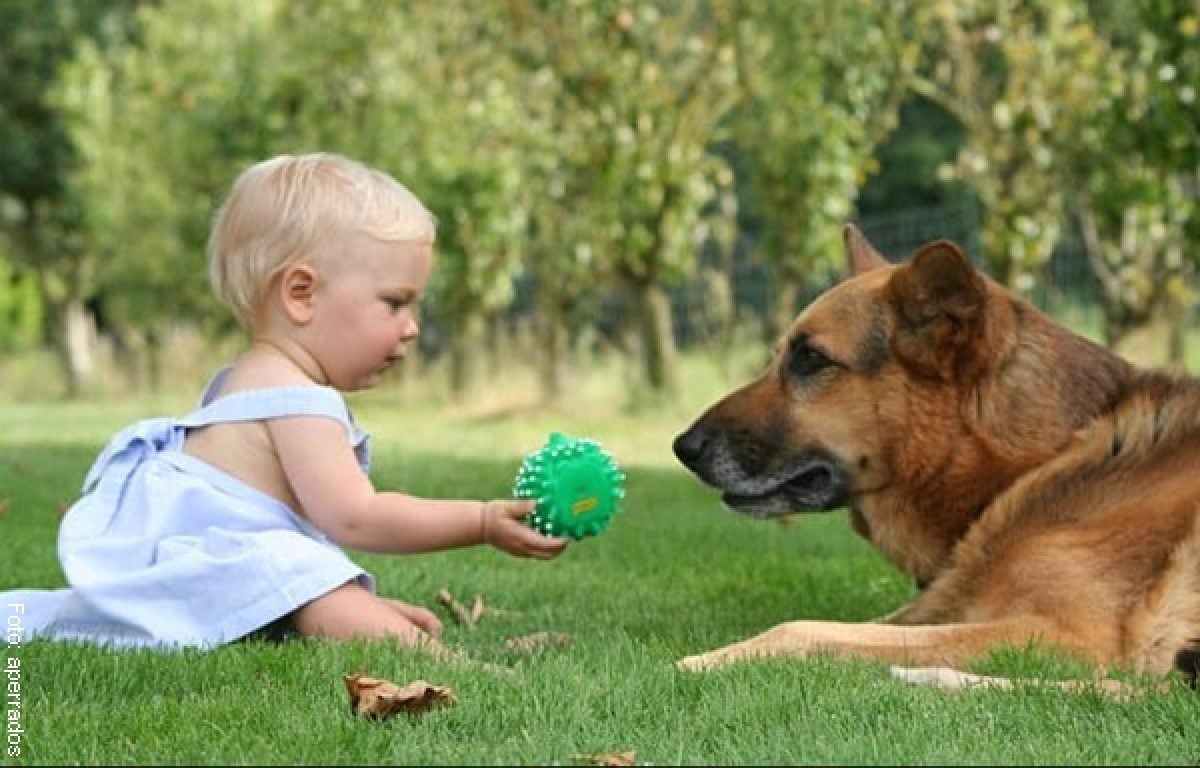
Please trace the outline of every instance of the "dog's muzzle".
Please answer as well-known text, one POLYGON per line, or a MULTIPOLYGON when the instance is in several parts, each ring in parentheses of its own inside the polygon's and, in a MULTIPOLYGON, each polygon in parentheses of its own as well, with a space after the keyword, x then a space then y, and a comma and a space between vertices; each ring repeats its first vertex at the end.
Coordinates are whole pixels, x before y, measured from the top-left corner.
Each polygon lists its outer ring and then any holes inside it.
POLYGON ((802 511, 822 511, 844 506, 850 497, 847 473, 837 459, 815 450, 781 455, 777 447, 757 443, 752 446, 735 444, 726 432, 709 427, 702 422, 698 422, 674 439, 673 450, 679 461, 705 483, 722 491, 722 500, 737 511, 755 517, 775 517, 802 511), (755 453, 764 469, 756 471, 747 469, 746 453, 755 453))

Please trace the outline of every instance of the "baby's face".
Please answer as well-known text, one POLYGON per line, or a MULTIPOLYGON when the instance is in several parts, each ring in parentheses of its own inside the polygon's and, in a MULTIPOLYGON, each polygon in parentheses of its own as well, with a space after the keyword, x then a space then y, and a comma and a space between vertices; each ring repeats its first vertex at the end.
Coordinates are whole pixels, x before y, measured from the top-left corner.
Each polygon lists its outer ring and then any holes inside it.
POLYGON ((319 268, 312 322, 306 330, 308 350, 321 367, 330 385, 344 391, 370 388, 378 383, 380 375, 407 354, 409 343, 419 335, 417 310, 431 271, 433 255, 432 243, 383 241, 363 233, 351 233, 332 245, 328 257, 319 261, 327 266, 319 268))

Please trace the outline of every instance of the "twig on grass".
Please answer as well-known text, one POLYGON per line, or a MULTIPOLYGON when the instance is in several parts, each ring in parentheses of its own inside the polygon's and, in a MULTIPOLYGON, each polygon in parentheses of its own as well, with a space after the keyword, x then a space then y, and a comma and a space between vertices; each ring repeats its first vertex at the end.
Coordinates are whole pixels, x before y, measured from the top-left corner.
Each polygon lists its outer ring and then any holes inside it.
POLYGON ((447 588, 442 588, 437 591, 436 597, 438 601, 449 609, 457 622, 469 629, 474 630, 477 621, 473 617, 473 613, 460 603, 447 588))

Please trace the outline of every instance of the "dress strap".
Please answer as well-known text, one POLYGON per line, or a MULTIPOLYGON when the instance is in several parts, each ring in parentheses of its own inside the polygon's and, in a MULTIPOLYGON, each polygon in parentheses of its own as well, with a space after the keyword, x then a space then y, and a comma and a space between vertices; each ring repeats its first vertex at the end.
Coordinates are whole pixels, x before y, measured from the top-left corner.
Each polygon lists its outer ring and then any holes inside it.
POLYGON ((291 416, 325 416, 341 422, 349 432, 354 433, 352 417, 341 394, 331 387, 312 385, 276 387, 236 392, 215 398, 231 369, 227 366, 216 373, 206 388, 198 408, 179 422, 182 427, 191 428, 226 422, 253 421, 291 416))
POLYGON ((235 392, 218 398, 200 407, 179 421, 180 425, 189 428, 200 427, 218 423, 262 420, 290 416, 324 416, 339 421, 350 430, 353 424, 349 411, 342 396, 332 388, 320 386, 290 386, 235 392))
POLYGON ((211 381, 203 396, 201 406, 183 419, 159 418, 139 421, 118 432, 107 444, 87 474, 83 488, 85 494, 96 490, 118 500, 134 470, 149 456, 161 451, 179 449, 187 429, 222 423, 260 420, 291 416, 321 416, 331 418, 342 424, 359 463, 366 473, 370 467, 370 443, 368 434, 357 427, 342 395, 334 388, 316 385, 279 387, 241 391, 213 399, 228 371, 223 369, 211 381))
POLYGON ((177 421, 176 425, 185 430, 220 423, 254 421, 293 416, 325 416, 341 423, 354 450, 359 463, 365 472, 370 468, 370 448, 369 435, 357 426, 341 392, 331 387, 314 385, 288 386, 239 391, 215 398, 231 368, 227 367, 217 373, 206 388, 199 407, 188 416, 177 421))

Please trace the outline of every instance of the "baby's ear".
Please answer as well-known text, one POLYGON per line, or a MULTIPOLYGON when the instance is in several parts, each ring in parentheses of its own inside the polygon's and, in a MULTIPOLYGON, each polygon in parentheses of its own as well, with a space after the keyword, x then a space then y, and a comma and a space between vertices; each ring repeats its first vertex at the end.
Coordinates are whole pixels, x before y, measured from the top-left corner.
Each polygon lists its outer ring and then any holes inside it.
POLYGON ((311 318, 313 301, 317 280, 317 271, 309 264, 298 264, 287 268, 280 278, 280 296, 285 312, 292 321, 301 325, 307 324, 311 318))

